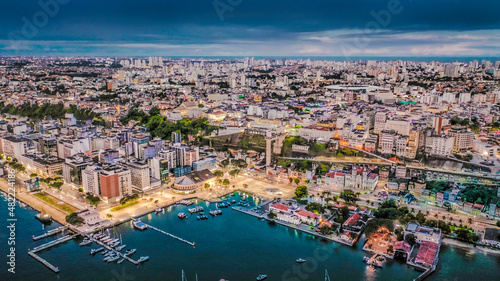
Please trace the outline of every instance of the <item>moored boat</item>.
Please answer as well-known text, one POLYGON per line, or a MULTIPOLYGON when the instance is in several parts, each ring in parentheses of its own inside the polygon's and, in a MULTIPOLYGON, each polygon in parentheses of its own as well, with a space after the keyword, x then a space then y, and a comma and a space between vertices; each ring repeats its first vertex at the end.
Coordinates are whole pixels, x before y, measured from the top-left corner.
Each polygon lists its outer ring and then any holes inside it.
POLYGON ((267 275, 263 274, 261 274, 255 279, 259 281, 262 280, 263 280, 267 278, 267 275))
POLYGON ((39 214, 35 215, 35 218, 41 222, 44 223, 50 223, 52 221, 52 217, 44 211, 44 210, 42 206, 42 210, 39 214))
POLYGON ((142 230, 146 230, 148 228, 146 224, 141 221, 140 219, 135 219, 137 220, 133 220, 133 226, 137 229, 142 230))

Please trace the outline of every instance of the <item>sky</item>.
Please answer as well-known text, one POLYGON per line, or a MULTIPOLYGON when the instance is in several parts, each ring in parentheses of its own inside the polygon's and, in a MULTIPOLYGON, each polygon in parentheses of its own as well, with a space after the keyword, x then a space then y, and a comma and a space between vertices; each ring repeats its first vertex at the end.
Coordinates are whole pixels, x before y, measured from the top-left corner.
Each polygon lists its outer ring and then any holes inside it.
POLYGON ((137 0, 2 0, 0 4, 0 55, 127 56, 335 56, 352 57, 356 56, 385 57, 481 56, 494 57, 500 56, 500 0, 494 0, 335 0, 169 0, 137 0))

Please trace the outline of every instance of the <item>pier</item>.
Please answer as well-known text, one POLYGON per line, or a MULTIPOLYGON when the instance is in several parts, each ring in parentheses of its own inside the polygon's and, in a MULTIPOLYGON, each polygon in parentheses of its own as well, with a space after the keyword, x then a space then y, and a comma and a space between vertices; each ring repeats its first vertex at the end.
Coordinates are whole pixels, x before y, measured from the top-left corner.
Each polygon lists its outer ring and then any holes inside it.
POLYGON ((60 232, 62 232, 67 229, 68 229, 68 226, 63 226, 49 231, 44 234, 37 236, 33 236, 33 240, 35 241, 51 236, 56 234, 60 232))
POLYGON ((39 256, 32 251, 29 251, 28 254, 36 260, 38 261, 56 273, 59 273, 59 269, 48 262, 44 259, 39 256))
MULTIPOLYGON (((47 261, 36 254, 36 253, 47 249, 70 240, 79 234, 74 234, 76 235, 68 235, 64 236, 52 241, 36 247, 28 252, 29 255, 56 273, 59 273, 59 269, 47 261)), ((37 237, 41 237, 39 239, 53 235, 62 231, 68 227, 64 226, 57 229, 51 230, 53 231, 37 237)), ((34 239, 35 241, 35 236, 34 239)))
POLYGON ((372 265, 375 260, 376 262, 376 260, 379 256, 379 254, 377 253, 371 257, 370 258, 367 262, 368 265, 372 265))
POLYGON ((147 228, 150 228, 166 235, 183 242, 193 246, 195 246, 195 244, 194 242, 190 242, 186 240, 174 235, 159 229, 150 225, 145 224, 149 227, 147 228))
POLYGON ((33 248, 32 252, 34 253, 50 248, 62 243, 63 243, 72 239, 79 234, 74 234, 76 235, 68 235, 64 236, 52 241, 42 245, 33 248))

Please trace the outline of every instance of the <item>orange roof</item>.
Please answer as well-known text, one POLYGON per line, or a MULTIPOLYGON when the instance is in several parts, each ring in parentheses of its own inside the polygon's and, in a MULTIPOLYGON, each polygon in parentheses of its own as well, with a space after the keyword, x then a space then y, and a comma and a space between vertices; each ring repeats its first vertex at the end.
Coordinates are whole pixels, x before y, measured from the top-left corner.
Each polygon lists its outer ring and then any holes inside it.
POLYGON ((273 208, 285 211, 287 211, 288 213, 289 209, 287 206, 277 203, 273 205, 270 207, 274 207, 273 208))
POLYGON ((313 218, 317 218, 321 216, 318 214, 313 213, 308 211, 302 210, 299 211, 295 213, 301 216, 313 218))

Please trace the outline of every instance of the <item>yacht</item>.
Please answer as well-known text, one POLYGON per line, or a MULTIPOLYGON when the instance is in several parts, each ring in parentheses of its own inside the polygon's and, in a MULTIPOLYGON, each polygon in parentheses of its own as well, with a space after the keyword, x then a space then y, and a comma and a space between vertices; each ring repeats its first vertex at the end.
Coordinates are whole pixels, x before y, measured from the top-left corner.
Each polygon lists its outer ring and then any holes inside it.
POLYGON ((147 261, 149 258, 149 256, 141 256, 137 261, 137 263, 139 263, 147 261))
POLYGON ((117 263, 120 264, 124 261, 124 258, 121 258, 120 261, 119 259, 117 263))
POLYGON ((136 249, 130 249, 126 251, 125 254, 127 256, 129 256, 135 253, 136 251, 136 249))
POLYGON ((122 245, 115 248, 118 252, 119 251, 123 250, 126 246, 127 245, 122 245))
POLYGON ((188 217, 187 216, 185 213, 179 213, 178 216, 180 219, 184 219, 188 217))
POLYGON ((255 279, 258 280, 263 280, 267 278, 267 275, 263 274, 261 274, 255 279))
POLYGON ((120 259, 120 256, 118 255, 116 255, 111 257, 106 261, 109 263, 114 262, 120 259))
POLYGON ((50 223, 52 221, 52 217, 44 211, 43 206, 42 208, 42 212, 36 215, 35 216, 36 219, 43 223, 50 223))
POLYGON ((295 261, 298 263, 302 263, 306 262, 306 260, 301 258, 299 258, 295 261))
POLYGON ((142 230, 146 230, 148 228, 147 224, 143 223, 140 219, 137 219, 133 220, 133 226, 137 229, 142 230))
POLYGON ((96 249, 91 249, 90 254, 93 255, 103 250, 105 248, 101 247, 96 249))
POLYGON ((78 245, 83 246, 91 245, 93 242, 93 241, 89 239, 85 239, 78 245))

